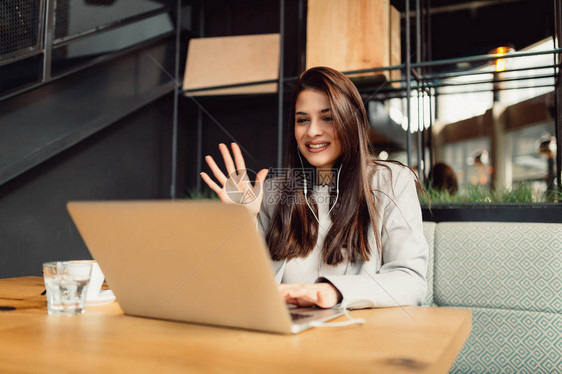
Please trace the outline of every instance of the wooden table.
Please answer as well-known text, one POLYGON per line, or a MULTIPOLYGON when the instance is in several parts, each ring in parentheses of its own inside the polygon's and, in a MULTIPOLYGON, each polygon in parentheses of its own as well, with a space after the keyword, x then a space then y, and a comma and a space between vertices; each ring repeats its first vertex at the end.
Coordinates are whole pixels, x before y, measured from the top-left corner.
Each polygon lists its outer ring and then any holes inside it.
POLYGON ((75 316, 47 316, 45 296, 39 295, 44 288, 41 277, 0 279, 0 309, 16 309, 0 311, 0 373, 30 373, 51 372, 62 373, 93 372, 97 373, 130 372, 138 373, 235 372, 273 373, 278 372, 346 372, 416 373, 421 372, 447 372, 471 331, 471 312, 466 310, 423 307, 390 308, 352 311, 352 315, 367 320, 363 326, 315 329, 293 336, 289 336, 124 316, 117 303, 87 308, 86 314, 75 316))

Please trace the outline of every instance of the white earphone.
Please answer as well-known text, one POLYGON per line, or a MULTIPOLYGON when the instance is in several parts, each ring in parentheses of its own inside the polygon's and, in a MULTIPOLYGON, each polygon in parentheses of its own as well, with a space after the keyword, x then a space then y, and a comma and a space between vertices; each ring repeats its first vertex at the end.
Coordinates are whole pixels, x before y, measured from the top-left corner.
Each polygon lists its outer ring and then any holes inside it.
MULTIPOLYGON (((341 172, 342 164, 338 169, 338 171, 336 181, 336 198, 334 203, 330 209, 329 208, 328 215, 329 215, 335 206, 338 200, 339 194, 339 180, 341 172)), ((307 194, 308 189, 307 188, 307 180, 305 176, 304 181, 304 190, 305 200, 307 205, 317 221, 320 223, 319 219, 310 205, 308 201, 307 194)), ((299 159, 301 164, 301 168, 303 172, 303 176, 304 174, 304 167, 300 151, 297 147, 297 151, 299 159)))
MULTIPOLYGON (((327 322, 315 321, 310 323, 311 326, 316 327, 334 327, 347 326, 355 324, 361 325, 365 323, 365 320, 361 318, 352 318, 349 314, 348 309, 350 304, 359 301, 367 301, 371 303, 374 308, 375 304, 373 300, 365 298, 353 298, 349 300, 344 300, 341 307, 348 319, 347 321, 337 322, 327 322)), ((339 180, 341 172, 342 164, 338 169, 337 177, 336 182, 336 198, 333 206, 329 209, 328 216, 335 206, 338 200, 339 194, 339 180)), ((304 190, 305 200, 307 205, 320 225, 320 222, 314 211, 310 205, 308 201, 307 194, 308 190, 306 177, 305 176, 304 190)), ((304 176, 304 166, 300 152, 301 151, 297 149, 298 154, 303 172, 304 176)), ((320 266, 319 268, 319 276, 320 274, 320 266)))

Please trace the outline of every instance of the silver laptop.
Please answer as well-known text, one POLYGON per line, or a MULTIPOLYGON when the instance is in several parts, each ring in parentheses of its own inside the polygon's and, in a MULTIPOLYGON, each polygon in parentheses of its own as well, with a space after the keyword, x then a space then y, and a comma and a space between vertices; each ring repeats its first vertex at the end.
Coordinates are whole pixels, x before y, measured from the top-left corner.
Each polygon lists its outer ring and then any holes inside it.
POLYGON ((297 333, 310 328, 313 321, 326 321, 344 314, 340 309, 288 308, 279 294, 266 244, 257 229, 255 220, 243 206, 227 205, 217 201, 110 201, 104 202, 69 202, 67 208, 92 256, 100 264, 107 281, 124 313, 129 315, 282 333, 297 333))

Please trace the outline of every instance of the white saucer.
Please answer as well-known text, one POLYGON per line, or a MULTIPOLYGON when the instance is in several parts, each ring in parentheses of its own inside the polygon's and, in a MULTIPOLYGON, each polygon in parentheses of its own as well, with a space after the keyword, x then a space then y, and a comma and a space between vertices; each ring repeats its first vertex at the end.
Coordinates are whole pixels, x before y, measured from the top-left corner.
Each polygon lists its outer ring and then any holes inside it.
POLYGON ((109 304, 114 302, 116 298, 114 294, 111 290, 107 289, 109 290, 101 290, 97 298, 93 300, 87 300, 86 303, 87 306, 92 306, 109 304))

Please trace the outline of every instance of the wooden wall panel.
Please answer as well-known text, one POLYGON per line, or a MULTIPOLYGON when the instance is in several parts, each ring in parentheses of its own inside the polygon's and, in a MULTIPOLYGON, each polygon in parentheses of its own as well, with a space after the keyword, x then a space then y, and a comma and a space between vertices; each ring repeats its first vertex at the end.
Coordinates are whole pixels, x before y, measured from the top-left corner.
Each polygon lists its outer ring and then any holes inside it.
MULTIPOLYGON (((390 6, 389 25, 390 23, 389 32, 389 40, 390 46, 389 50, 390 58, 389 65, 393 66, 401 64, 401 14, 394 6, 390 6)), ((401 78, 400 70, 391 70, 390 73, 390 79, 396 80, 401 78)), ((400 86, 399 82, 392 85, 399 87, 400 86)))
POLYGON ((329 66, 338 70, 343 71, 380 67, 389 65, 390 61, 390 7, 389 0, 308 0, 306 64, 307 68, 320 65, 329 66))
MULTIPOLYGON (((192 89, 267 80, 278 79, 279 73, 280 39, 279 34, 263 34, 261 35, 253 35, 201 38, 195 38, 190 40, 183 84, 183 89, 192 89)), ((232 94, 266 93, 277 91, 277 83, 260 85, 189 93, 190 96, 205 95, 232 94)))

